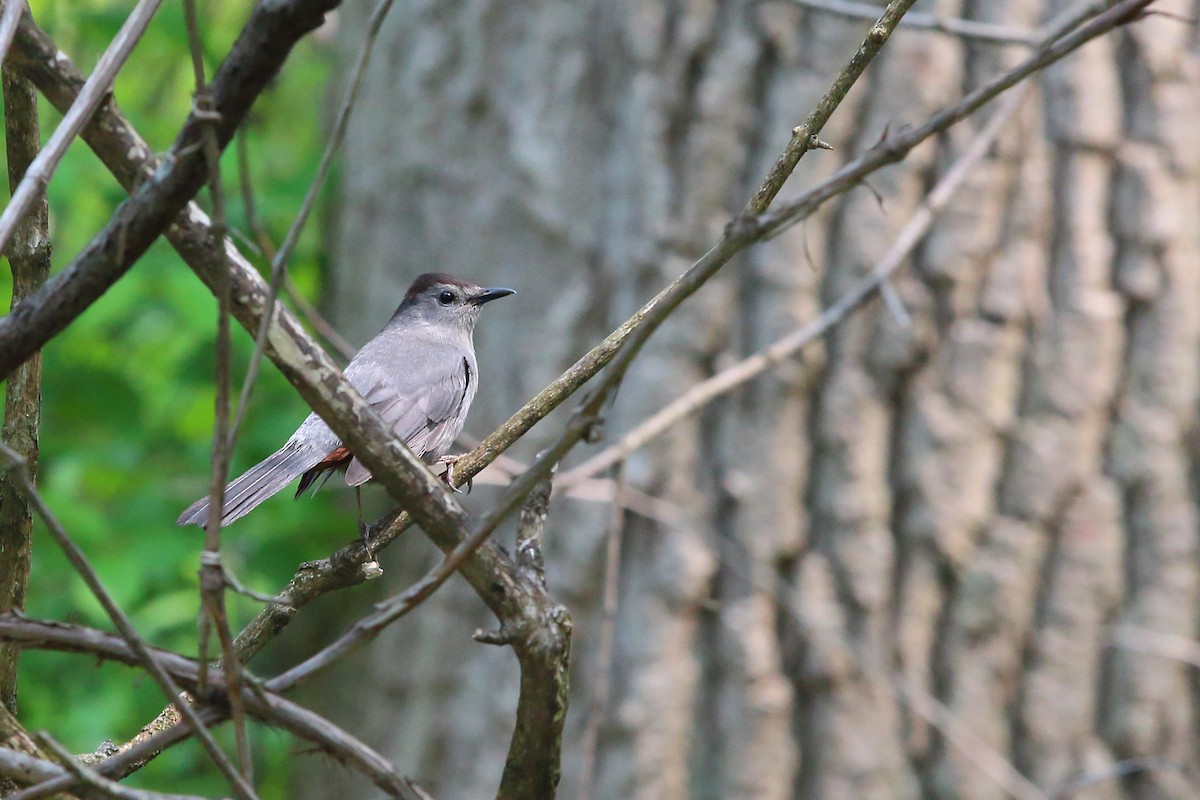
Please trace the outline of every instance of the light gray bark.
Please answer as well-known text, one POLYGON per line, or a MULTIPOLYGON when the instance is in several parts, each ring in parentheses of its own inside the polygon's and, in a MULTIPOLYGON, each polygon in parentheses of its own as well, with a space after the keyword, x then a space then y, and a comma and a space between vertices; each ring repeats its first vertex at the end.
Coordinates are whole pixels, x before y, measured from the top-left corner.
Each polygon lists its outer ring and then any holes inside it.
MULTIPOLYGON (((627 464, 627 481, 675 509, 669 520, 627 516, 611 705, 601 730, 595 798, 805 798, 809 800, 1005 797, 1005 790, 897 698, 892 674, 938 697, 967 727, 1046 791, 1127 758, 1154 757, 1186 765, 1089 787, 1083 798, 1190 798, 1200 794, 1195 676, 1173 659, 1109 647, 1113 623, 1197 638, 1197 373, 1200 338, 1200 63, 1195 25, 1158 17, 1088 46, 1038 81, 1021 113, 895 284, 915 321, 904 329, 878 304, 867 307, 803 357, 679 425, 627 464)), ((333 312, 358 342, 378 328, 415 274, 436 269, 520 292, 488 310, 477 334, 482 386, 467 431, 482 436, 712 243, 861 38, 866 25, 780 2, 639 1, 544 4, 425 1, 393 8, 347 140, 335 221, 333 312)), ((653 339, 619 394, 607 432, 613 437, 715 370, 803 323, 873 266, 939 171, 959 153, 978 123, 971 121, 871 179, 871 186, 828 205, 813 220, 732 264, 653 339)), ((469 640, 487 615, 459 581, 342 672, 327 706, 437 797, 487 797, 497 786, 515 708, 517 676, 513 655, 469 640)), ((1017 59, 1023 51, 900 30, 822 135, 838 149, 809 155, 792 181, 808 183, 874 143, 886 129, 916 122, 1017 59)), ((549 584, 575 617, 574 689, 561 797, 574 797, 599 633, 606 508, 556 499, 547 535, 549 584)), ((919 9, 1032 29, 1070 5, 1065 0, 944 0, 919 9)), ((302 797, 364 796, 354 777, 299 781, 302 797)), ((387 571, 397 586, 420 573, 424 550, 410 541, 387 571)), ((367 7, 347 6, 338 23, 348 53, 362 30, 367 7)), ((555 429, 552 416, 514 454, 527 460, 555 429)), ((1194 15, 1191 3, 1163 1, 1162 9, 1194 15)))

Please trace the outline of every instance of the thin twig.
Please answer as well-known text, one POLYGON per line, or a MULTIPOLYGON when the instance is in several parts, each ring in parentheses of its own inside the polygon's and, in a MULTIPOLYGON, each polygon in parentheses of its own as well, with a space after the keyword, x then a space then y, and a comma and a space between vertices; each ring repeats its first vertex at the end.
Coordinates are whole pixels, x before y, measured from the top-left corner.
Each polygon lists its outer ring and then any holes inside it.
POLYGON ((795 128, 784 152, 772 167, 763 183, 743 211, 743 215, 756 215, 765 212, 801 159, 809 150, 830 148, 817 137, 828 120, 887 40, 915 0, 892 0, 884 9, 851 60, 838 75, 833 84, 803 123, 795 128))
MULTIPOLYGON (((919 12, 906 15, 901 28, 927 30, 952 35, 965 40, 1004 45, 1035 46, 1041 38, 1041 33, 1008 26, 951 17, 943 17, 919 12)), ((825 12, 845 18, 859 20, 874 20, 879 14, 878 6, 847 0, 785 0, 793 5, 825 12)))
POLYGON ((943 176, 918 207, 889 250, 868 276, 821 313, 815 320, 781 338, 754 354, 694 386, 674 401, 636 426, 614 443, 583 463, 564 473, 558 481, 559 491, 566 491, 617 464, 683 419, 701 409, 717 398, 775 367, 810 343, 822 337, 878 291, 902 267, 973 168, 984 156, 1018 109, 1024 93, 1016 92, 1007 97, 982 130, 971 140, 963 154, 943 176))
POLYGON ((625 487, 623 462, 614 465, 613 478, 615 489, 611 512, 612 516, 606 548, 600 639, 593 670, 594 687, 588 708, 586 726, 582 738, 583 763, 581 767, 577 795, 578 800, 590 800, 593 796, 596 761, 600 731, 610 701, 611 681, 618 602, 622 541, 624 534, 624 507, 621 501, 625 487))
POLYGON ((24 462, 18 454, 5 445, 0 444, 0 457, 5 467, 74 567, 145 669, 150 673, 170 702, 176 706, 211 758, 228 780, 236 795, 243 800, 255 800, 255 793, 217 744, 192 707, 182 696, 182 692, 155 657, 130 620, 107 592, 87 558, 70 537, 46 504, 32 483, 24 462))
POLYGON ((231 442, 236 439, 265 352, 268 335, 279 291, 283 285, 287 264, 319 195, 335 156, 345 136, 349 119, 358 98, 366 69, 369 63, 380 28, 394 0, 379 0, 370 17, 358 59, 352 72, 350 85, 347 90, 319 165, 298 212, 283 241, 272 259, 265 310, 255 339, 255 343, 239 398, 237 411, 232 430, 231 442))
POLYGON ((0 217, 0 252, 6 248, 19 222, 48 183, 71 142, 77 136, 96 108, 105 98, 111 90, 114 79, 140 38, 163 0, 138 0, 137 4, 116 36, 105 51, 76 100, 26 173, 0 217))
MULTIPOLYGON (((233 648, 225 601, 225 571, 221 559, 220 514, 211 515, 205 529, 205 542, 199 570, 201 609, 199 621, 199 661, 202 666, 198 692, 203 695, 206 689, 208 660, 207 650, 210 628, 216 627, 222 664, 231 687, 230 702, 240 769, 247 782, 253 785, 253 761, 240 690, 241 667, 233 648)), ((214 508, 223 508, 225 485, 230 465, 232 442, 230 432, 230 365, 231 357, 229 280, 226 274, 220 281, 215 292, 218 306, 215 354, 215 417, 211 460, 210 505, 214 508)), ((212 204, 211 227, 214 242, 223 242, 225 235, 225 202, 220 169, 220 150, 216 126, 220 119, 207 86, 202 43, 196 13, 195 0, 183 0, 188 41, 195 81, 194 113, 209 123, 202 131, 202 142, 207 163, 209 192, 212 204)))

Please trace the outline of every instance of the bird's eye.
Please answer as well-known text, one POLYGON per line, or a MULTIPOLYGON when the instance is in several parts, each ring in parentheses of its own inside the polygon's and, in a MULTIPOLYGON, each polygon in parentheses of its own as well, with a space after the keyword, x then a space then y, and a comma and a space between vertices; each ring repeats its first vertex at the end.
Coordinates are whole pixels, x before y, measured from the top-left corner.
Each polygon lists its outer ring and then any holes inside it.
POLYGON ((454 301, 455 297, 454 292, 448 291, 443 291, 439 294, 438 299, 439 303, 443 305, 450 305, 454 301))

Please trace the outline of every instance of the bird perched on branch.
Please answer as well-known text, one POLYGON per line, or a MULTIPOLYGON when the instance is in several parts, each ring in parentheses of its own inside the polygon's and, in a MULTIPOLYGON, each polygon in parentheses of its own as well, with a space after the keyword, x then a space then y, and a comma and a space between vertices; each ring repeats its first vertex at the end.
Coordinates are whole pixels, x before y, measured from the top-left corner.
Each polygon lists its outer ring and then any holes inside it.
MULTIPOLYGON (((482 305, 514 293, 506 288, 486 289, 446 274, 428 273, 416 278, 385 328, 358 351, 345 370, 345 376, 415 454, 432 464, 446 453, 461 430, 478 386, 478 371, 472 336, 482 305)), ((346 447, 322 419, 313 412, 281 448, 228 484, 225 490, 222 527, 242 517, 300 476, 297 495, 342 467, 348 484, 357 488, 370 479, 372 474, 346 447)), ((201 498, 185 510, 176 523, 206 526, 210 517, 209 497, 201 498)))

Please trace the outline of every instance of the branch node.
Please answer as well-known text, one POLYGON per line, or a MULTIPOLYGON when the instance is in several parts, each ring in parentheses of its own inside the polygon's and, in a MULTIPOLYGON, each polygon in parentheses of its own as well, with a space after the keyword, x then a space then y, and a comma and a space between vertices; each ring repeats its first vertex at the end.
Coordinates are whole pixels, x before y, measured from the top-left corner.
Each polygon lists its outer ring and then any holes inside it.
POLYGON ((486 631, 482 629, 477 629, 472 638, 479 643, 500 646, 506 646, 511 644, 516 638, 516 633, 503 627, 493 631, 486 631))
POLYGON ((814 134, 809 137, 807 144, 808 149, 812 150, 816 149, 833 151, 835 148, 830 144, 820 139, 814 134))

